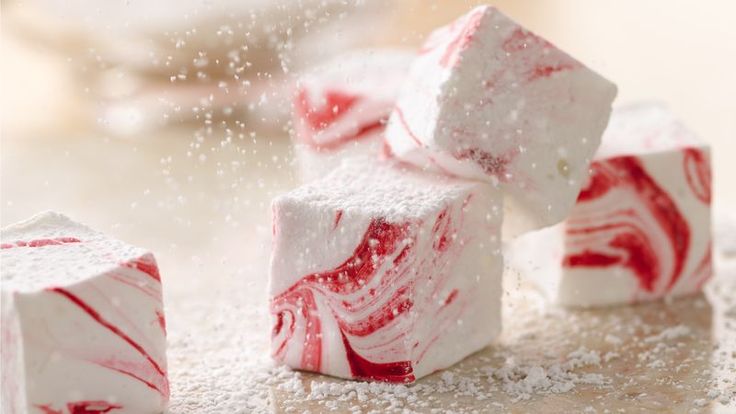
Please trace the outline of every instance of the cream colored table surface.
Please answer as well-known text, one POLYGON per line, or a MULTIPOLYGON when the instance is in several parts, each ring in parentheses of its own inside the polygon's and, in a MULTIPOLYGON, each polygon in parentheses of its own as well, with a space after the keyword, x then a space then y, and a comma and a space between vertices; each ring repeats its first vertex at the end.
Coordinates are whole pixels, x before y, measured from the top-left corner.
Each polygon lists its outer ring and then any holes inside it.
MULTIPOLYGON (((63 79, 64 61, 29 49, 23 41, 3 35, 3 129, 1 147, 0 217, 4 226, 44 209, 58 210, 105 232, 156 251, 164 281, 169 337, 169 367, 172 385, 171 413, 324 412, 403 411, 434 412, 736 412, 736 263, 736 258, 720 258, 716 280, 708 286, 706 295, 665 303, 587 311, 569 311, 545 306, 540 297, 509 271, 505 280, 504 333, 495 344, 449 371, 454 375, 435 374, 410 387, 366 386, 273 367, 268 359, 268 319, 265 289, 270 242, 270 198, 296 185, 288 140, 282 135, 264 133, 222 144, 222 135, 196 139, 191 129, 180 128, 124 139, 109 137, 88 122, 76 91, 63 79), (575 388, 559 393, 531 391, 527 399, 517 391, 529 367, 538 366, 549 372, 558 363, 575 388), (582 346, 590 359, 585 366, 569 366, 582 346), (505 365, 515 367, 507 381, 499 379, 505 365)), ((713 1, 707 9, 687 1, 616 2, 588 1, 525 2, 502 2, 508 12, 588 62, 619 84, 621 101, 657 97, 669 103, 714 148, 716 197, 720 211, 733 211, 734 205, 736 114, 733 98, 736 94, 736 30, 732 3, 713 1)), ((420 33, 469 7, 466 3, 425 3, 406 1, 394 14, 396 33, 387 33, 381 43, 394 43, 404 35, 420 33)))

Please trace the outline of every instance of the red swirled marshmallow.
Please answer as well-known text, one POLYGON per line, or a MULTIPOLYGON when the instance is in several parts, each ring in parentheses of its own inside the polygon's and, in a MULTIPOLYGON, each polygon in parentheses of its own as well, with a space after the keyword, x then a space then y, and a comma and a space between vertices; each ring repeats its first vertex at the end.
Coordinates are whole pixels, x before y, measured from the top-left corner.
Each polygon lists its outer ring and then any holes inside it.
POLYGON ((507 211, 504 236, 557 223, 566 217, 587 175, 589 162, 599 145, 601 135, 607 124, 616 89, 614 85, 550 43, 514 22, 493 7, 480 6, 446 26, 431 33, 410 68, 385 132, 387 150, 399 159, 427 169, 467 178, 478 179, 500 186, 506 197, 507 211))
POLYGON ((554 302, 565 305, 588 306, 628 303, 678 296, 698 292, 711 275, 711 172, 709 147, 700 141, 662 105, 643 103, 614 110, 610 124, 604 135, 602 145, 591 166, 591 176, 584 186, 570 215, 562 224, 521 236, 510 247, 511 262, 545 291, 554 302))
POLYGON ((369 49, 342 54, 300 76, 293 102, 293 115, 295 150, 303 180, 307 181, 324 175, 340 165, 341 159, 360 154, 378 154, 381 147, 383 130, 395 103, 397 93, 415 53, 407 51, 391 49, 369 49))
POLYGON ((274 200, 274 240, 270 277, 270 303, 272 318, 272 353, 276 360, 291 367, 346 378, 394 382, 411 382, 434 371, 445 368, 489 344, 500 331, 500 311, 502 260, 500 253, 501 197, 497 191, 482 183, 405 170, 397 164, 357 158, 350 160, 320 180, 314 181, 274 200))
POLYGON ((99 413, 154 413, 164 411, 169 398, 166 356, 166 337, 162 298, 161 278, 153 254, 108 237, 57 213, 47 212, 3 229, 1 234, 2 284, 2 388, 3 412, 58 414, 99 413))

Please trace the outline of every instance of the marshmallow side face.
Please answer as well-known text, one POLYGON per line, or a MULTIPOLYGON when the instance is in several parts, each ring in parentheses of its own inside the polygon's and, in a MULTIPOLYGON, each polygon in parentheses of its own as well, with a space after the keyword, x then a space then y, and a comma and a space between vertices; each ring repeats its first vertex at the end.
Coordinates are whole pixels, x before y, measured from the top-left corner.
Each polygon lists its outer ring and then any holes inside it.
POLYGON ((587 175, 587 167, 600 142, 600 138, 610 116, 610 105, 616 93, 615 86, 548 42, 519 26, 492 7, 482 6, 431 34, 414 63, 387 127, 386 137, 390 150, 399 158, 426 168, 469 178, 481 179, 501 186, 514 207, 507 218, 517 224, 510 230, 516 233, 556 223, 567 215, 587 175))
POLYGON ((2 291, 2 305, 0 328, 2 330, 0 354, 2 366, 2 375, 0 375, 0 384, 2 395, 2 413, 21 413, 26 411, 28 407, 24 390, 25 374, 21 331, 17 313, 15 309, 15 295, 11 292, 2 291))
POLYGON ((3 298, 13 298, 3 305, 3 320, 13 321, 10 325, 3 324, 3 361, 12 360, 15 371, 23 374, 10 379, 11 372, 3 370, 3 394, 16 393, 18 412, 42 412, 67 413, 101 411, 105 410, 123 413, 158 413, 164 410, 169 398, 166 358, 166 338, 160 277, 154 257, 146 251, 106 237, 55 213, 45 213, 23 223, 3 230, 2 247, 3 271, 3 298), (11 346, 4 346, 7 337, 11 346), (62 276, 51 277, 51 272, 62 276))
POLYGON ((513 247, 520 250, 536 244, 535 255, 544 257, 549 266, 541 265, 535 280, 550 277, 558 280, 539 284, 554 287, 547 290, 556 303, 572 306, 591 306, 639 302, 696 293, 711 276, 711 226, 710 219, 711 185, 710 152, 707 146, 696 141, 691 133, 662 107, 649 105, 616 110, 598 157, 591 165, 591 175, 568 219, 559 226, 522 236, 513 247), (562 254, 552 252, 551 241, 562 239, 564 247, 562 254), (628 141, 632 150, 627 155, 620 140, 628 141), (625 130, 628 137, 619 136, 625 130))
POLYGON ((395 382, 411 382, 434 371, 447 367, 490 343, 500 330, 501 263, 500 248, 501 198, 482 183, 467 183, 436 176, 425 176, 399 169, 394 164, 373 162, 345 164, 330 175, 274 200, 274 243, 270 279, 272 326, 272 354, 276 360, 291 367, 345 378, 395 382))
POLYGON ((582 305, 630 303, 683 295, 698 292, 711 275, 710 174, 710 153, 707 147, 690 147, 670 152, 637 156, 621 156, 594 162, 592 166, 593 174, 566 224, 566 255, 563 259, 563 274, 559 299, 561 304, 582 305))
POLYGON ((302 75, 298 81, 293 103, 294 139, 303 182, 323 176, 338 166, 342 159, 358 154, 378 154, 386 122, 395 103, 397 93, 415 53, 403 50, 385 49, 370 49, 341 55, 302 75))

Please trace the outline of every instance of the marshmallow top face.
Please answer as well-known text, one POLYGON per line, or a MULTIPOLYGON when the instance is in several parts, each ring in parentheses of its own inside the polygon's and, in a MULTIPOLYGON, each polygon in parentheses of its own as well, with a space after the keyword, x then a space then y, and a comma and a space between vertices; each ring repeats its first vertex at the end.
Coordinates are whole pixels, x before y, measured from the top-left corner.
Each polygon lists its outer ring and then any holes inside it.
POLYGON ((670 111, 663 104, 642 102, 617 108, 612 114, 609 125, 603 136, 603 143, 594 158, 602 160, 623 155, 640 155, 677 150, 677 149, 705 147, 705 144, 670 111))
POLYGON ((329 175, 274 200, 274 241, 270 278, 271 312, 273 316, 272 351, 275 359, 292 367, 341 377, 394 382, 409 382, 450 365, 490 343, 499 332, 502 262, 500 255, 500 225, 502 213, 500 194, 481 182, 464 181, 407 170, 392 162, 381 162, 359 158, 349 160, 329 175))
POLYGON ((518 219, 518 232, 559 222, 567 215, 586 176, 589 162, 597 148, 610 114, 610 105, 616 93, 615 86, 545 40, 526 30, 490 6, 481 6, 447 26, 432 33, 413 64, 386 129, 386 138, 390 151, 400 159, 432 170, 499 183, 514 206, 511 219, 518 219))
POLYGON ((315 150, 330 151, 381 132, 394 105, 397 93, 415 54, 407 51, 387 49, 383 50, 376 49, 353 52, 339 56, 311 70, 300 77, 294 101, 294 120, 297 142, 305 145, 315 150))
POLYGON ((435 174, 423 174, 409 170, 395 163, 379 163, 366 157, 356 157, 344 161, 342 166, 329 174, 319 181, 305 185, 277 199, 275 203, 279 205, 290 204, 297 204, 317 210, 322 209, 340 210, 347 214, 355 214, 367 217, 381 216, 390 221, 400 221, 419 218, 441 209, 443 205, 476 187, 476 183, 435 174))
POLYGON ((544 289, 548 291, 553 301, 564 305, 589 306, 637 302, 698 292, 711 275, 711 234, 710 221, 711 185, 710 152, 708 146, 702 143, 662 106, 641 104, 615 110, 600 150, 591 166, 591 174, 568 218, 561 225, 522 236, 513 244, 512 260, 544 289))
POLYGON ((72 220, 62 214, 51 212, 44 212, 24 221, 5 228, 0 233, 2 244, 0 251, 3 263, 2 282, 4 290, 23 292, 34 292, 50 286, 69 286, 118 267, 123 263, 133 262, 147 253, 144 249, 138 248, 108 237, 72 220))
POLYGON ((2 260, 2 397, 10 412, 34 412, 75 413, 88 412, 151 413, 164 411, 169 398, 166 353, 166 327, 163 309, 161 280, 156 262, 151 253, 105 236, 60 214, 48 212, 3 229, 0 256, 2 260))

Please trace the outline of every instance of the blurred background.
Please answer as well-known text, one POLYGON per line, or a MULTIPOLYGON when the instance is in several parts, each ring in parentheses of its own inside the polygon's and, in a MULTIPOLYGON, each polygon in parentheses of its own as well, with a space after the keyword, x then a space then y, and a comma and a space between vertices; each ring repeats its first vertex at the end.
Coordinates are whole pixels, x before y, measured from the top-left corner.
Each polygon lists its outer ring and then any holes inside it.
MULTIPOLYGON (((268 252, 270 197, 296 185, 288 135, 291 85, 299 71, 348 49, 372 46, 416 47, 431 29, 449 21, 481 2, 469 1, 372 0, 346 2, 335 0, 144 1, 134 0, 109 1, 9 0, 2 2, 2 113, 0 219, 4 226, 44 209, 59 210, 102 230, 159 252, 160 260, 177 274, 194 275, 195 269, 207 269, 208 277, 224 277, 252 273, 248 283, 262 283, 268 252)), ((736 4, 727 0, 702 2, 680 0, 620 1, 588 0, 508 1, 490 2, 619 84, 619 104, 641 99, 663 100, 714 149, 717 208, 727 210, 736 205, 732 156, 736 155, 736 27, 733 23, 736 4)), ((196 289, 201 278, 191 277, 190 282, 170 289, 196 289)))
MULTIPOLYGON (((207 278, 191 277, 189 283, 168 287, 173 290, 196 289, 211 277, 229 277, 261 285, 268 251, 270 197, 296 185, 288 135, 290 86, 298 72, 347 49, 371 46, 416 47, 429 30, 452 19, 480 2, 461 1, 377 0, 372 1, 302 0, 177 1, 9 0, 2 2, 2 116, 0 219, 5 225, 47 208, 62 211, 95 227, 159 252, 159 260, 175 274, 192 275, 206 268, 207 278)), ((546 37, 619 85, 619 104, 641 99, 663 100, 714 149, 717 208, 729 210, 736 205, 733 158, 736 153, 736 24, 736 3, 727 0, 699 2, 681 0, 619 1, 589 0, 491 1, 518 21, 546 37)))
MULTIPOLYGON (((191 358, 192 353, 242 350, 267 357, 265 289, 270 238, 270 199, 297 184, 289 137, 289 96, 297 73, 347 49, 375 46, 416 47, 430 30, 455 18, 480 2, 413 0, 222 0, 109 0, 2 0, 2 132, 0 140, 0 221, 4 226, 46 209, 58 210, 97 229, 156 252, 164 280, 170 346, 169 359, 175 380, 172 413, 189 404, 196 408, 204 391, 187 371, 187 364, 209 363, 191 358), (243 329, 207 347, 197 345, 196 329, 221 332, 225 307, 241 309, 232 316, 243 329), (198 393, 185 402, 186 377, 198 393), (248 331, 265 337, 257 341, 248 331)), ((510 0, 488 1, 619 85, 618 105, 642 99, 664 101, 713 148, 716 211, 736 212, 736 100, 736 2, 725 0, 698 2, 690 0, 510 0)), ((229 367, 233 354, 222 355, 223 366, 229 367)))

